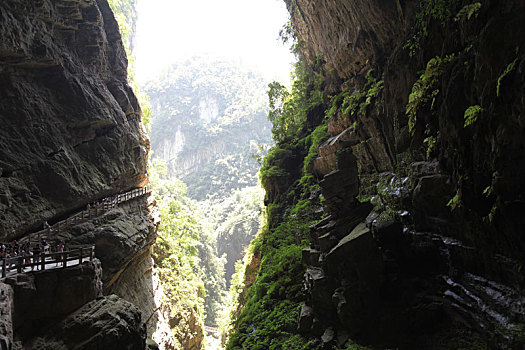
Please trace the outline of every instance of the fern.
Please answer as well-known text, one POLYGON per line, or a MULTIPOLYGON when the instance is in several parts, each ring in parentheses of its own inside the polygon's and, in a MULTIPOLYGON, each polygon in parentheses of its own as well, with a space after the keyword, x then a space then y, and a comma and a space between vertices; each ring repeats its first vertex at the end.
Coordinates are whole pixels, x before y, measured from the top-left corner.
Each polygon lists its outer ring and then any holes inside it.
POLYGON ((464 6, 458 13, 455 17, 454 20, 457 22, 466 17, 469 21, 473 16, 477 17, 479 10, 482 6, 480 2, 475 2, 475 3, 464 6))
POLYGON ((467 127, 471 125, 477 121, 478 117, 483 110, 482 106, 477 105, 476 105, 468 107, 465 111, 464 116, 464 127, 467 127))

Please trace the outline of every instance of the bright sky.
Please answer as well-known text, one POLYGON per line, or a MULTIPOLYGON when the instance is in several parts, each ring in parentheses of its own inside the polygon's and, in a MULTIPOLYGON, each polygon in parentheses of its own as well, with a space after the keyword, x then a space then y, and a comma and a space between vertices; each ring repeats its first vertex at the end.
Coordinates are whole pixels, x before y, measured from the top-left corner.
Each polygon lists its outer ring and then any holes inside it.
POLYGON ((135 53, 136 57, 136 73, 139 83, 152 78, 170 63, 199 54, 206 54, 238 60, 241 64, 257 69, 269 79, 288 84, 290 79, 291 64, 294 60, 288 46, 284 46, 278 36, 279 31, 288 20, 288 14, 283 0, 138 0, 138 17, 135 53))

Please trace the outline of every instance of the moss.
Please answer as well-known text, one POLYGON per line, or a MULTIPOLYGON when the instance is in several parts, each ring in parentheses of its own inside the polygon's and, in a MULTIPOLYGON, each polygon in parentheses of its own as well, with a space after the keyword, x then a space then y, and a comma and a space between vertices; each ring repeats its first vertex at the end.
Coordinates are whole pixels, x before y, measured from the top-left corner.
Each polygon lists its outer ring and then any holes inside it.
POLYGON ((308 151, 308 153, 303 162, 303 172, 304 174, 308 173, 309 168, 317 156, 317 149, 329 136, 328 132, 328 128, 325 121, 316 128, 312 133, 312 134, 308 136, 308 142, 310 145, 308 151))
POLYGON ((310 200, 302 199, 282 214, 283 207, 279 205, 272 205, 268 207, 268 214, 269 218, 275 215, 282 216, 279 224, 273 229, 266 228, 261 235, 261 239, 257 242, 258 248, 263 256, 255 283, 248 292, 249 298, 244 309, 235 324, 235 330, 231 335, 226 349, 284 349, 306 349, 307 340, 295 333, 302 299, 302 278, 305 268, 301 262, 301 251, 307 244, 308 227, 317 221, 310 200))
MULTIPOLYGON (((303 298, 301 290, 305 268, 301 261, 301 250, 308 245, 309 226, 321 219, 316 210, 320 201, 310 196, 318 186, 309 169, 317 154, 317 148, 328 136, 326 123, 323 119, 319 125, 307 125, 295 130, 293 138, 281 137, 264 160, 260 173, 262 184, 268 191, 274 180, 282 179, 285 186, 280 184, 282 193, 273 203, 269 203, 267 209, 267 225, 253 245, 255 251, 262 256, 255 281, 246 294, 244 308, 236 320, 227 345, 227 349, 308 349, 308 341, 297 333, 297 322, 303 298)), ((299 81, 294 82, 293 96, 283 108, 286 122, 302 119, 309 108, 317 108, 322 101, 323 92, 316 80, 303 76, 299 76, 299 81)))

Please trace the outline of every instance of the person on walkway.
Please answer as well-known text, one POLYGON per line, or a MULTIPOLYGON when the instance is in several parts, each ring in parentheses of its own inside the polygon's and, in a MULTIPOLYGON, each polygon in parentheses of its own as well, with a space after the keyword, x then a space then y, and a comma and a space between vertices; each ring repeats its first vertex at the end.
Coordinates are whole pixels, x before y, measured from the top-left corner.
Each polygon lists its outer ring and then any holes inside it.
POLYGON ((64 253, 64 243, 60 240, 57 247, 57 251, 59 252, 58 259, 56 265, 57 267, 59 263, 62 260, 64 256, 63 251, 64 253))
POLYGON ((39 270, 39 268, 38 264, 40 261, 40 256, 41 250, 40 245, 38 242, 33 250, 33 261, 35 265, 36 263, 36 269, 39 270))
POLYGON ((43 224, 43 228, 44 230, 47 229, 51 229, 51 227, 48 223, 47 220, 44 220, 43 224))
POLYGON ((50 249, 49 245, 46 240, 47 239, 42 238, 41 243, 42 243, 43 251, 46 254, 48 254, 50 249))
MULTIPOLYGON (((31 258, 31 253, 28 249, 23 251, 24 261, 24 265, 29 265, 31 264, 32 256, 31 258)), ((33 265, 31 269, 32 271, 33 269, 33 265)))

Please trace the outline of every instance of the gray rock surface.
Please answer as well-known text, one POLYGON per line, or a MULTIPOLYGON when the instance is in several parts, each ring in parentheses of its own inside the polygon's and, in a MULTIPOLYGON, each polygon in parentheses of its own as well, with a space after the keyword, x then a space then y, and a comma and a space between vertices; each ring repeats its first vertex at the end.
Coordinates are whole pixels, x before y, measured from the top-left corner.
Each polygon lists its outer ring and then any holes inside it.
POLYGON ((149 144, 140 120, 141 110, 127 80, 127 61, 116 22, 106 0, 90 1, 35 1, 7 0, 0 3, 0 137, 0 239, 7 240, 41 226, 42 219, 57 218, 93 200, 145 182, 146 160, 149 144))
POLYGON ((75 349, 96 350, 100 349, 131 350, 146 349, 146 329, 139 310, 132 304, 114 295, 109 296, 101 297, 83 306, 54 327, 45 335, 34 341, 31 349, 75 349))
POLYGON ((50 270, 21 274, 6 278, 5 283, 11 286, 14 292, 14 310, 13 317, 14 331, 23 339, 33 336, 36 330, 58 321, 88 302, 96 298, 102 294, 101 270, 99 261, 95 258, 92 262, 86 262, 81 265, 64 269, 59 268, 50 270))
POLYGON ((12 316, 14 307, 13 302, 13 291, 12 287, 4 283, 0 283, 0 349, 11 349, 13 345, 13 327, 12 316))

